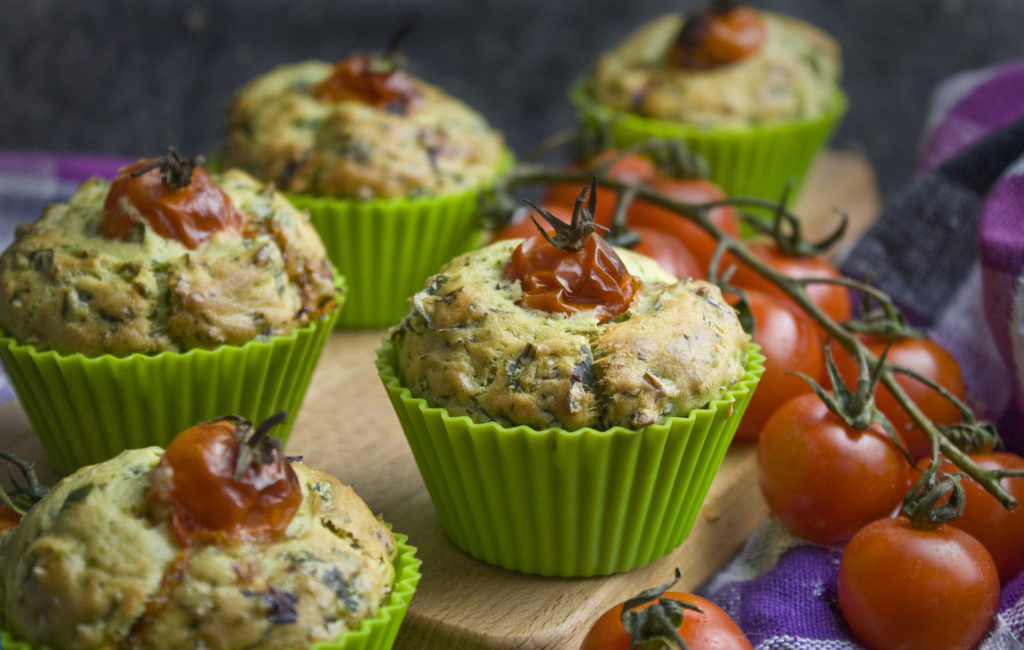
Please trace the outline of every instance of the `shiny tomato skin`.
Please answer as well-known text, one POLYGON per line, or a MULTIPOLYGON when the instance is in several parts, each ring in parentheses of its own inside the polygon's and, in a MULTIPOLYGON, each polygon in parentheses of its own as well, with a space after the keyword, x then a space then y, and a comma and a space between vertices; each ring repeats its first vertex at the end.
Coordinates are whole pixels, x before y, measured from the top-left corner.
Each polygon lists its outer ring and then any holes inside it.
MULTIPOLYGON (((949 524, 965 531, 980 541, 990 553, 997 567, 1001 583, 1006 584, 1019 575, 1024 568, 1024 477, 1003 478, 999 484, 1018 500, 1019 505, 1013 510, 1007 509, 992 495, 972 479, 965 476, 960 484, 964 487, 966 503, 962 515, 949 524)), ((975 463, 988 470, 1024 470, 1024 458, 1015 454, 1004 452, 970 454, 975 463)), ((962 472, 951 461, 944 461, 939 470, 944 473, 962 472)), ((923 458, 916 464, 921 471, 928 465, 929 459, 923 458)))
MULTIPOLYGON (((658 172, 653 162, 640 154, 630 153, 620 158, 605 171, 606 175, 613 180, 628 184, 646 184, 658 177, 658 172)), ((595 222, 605 226, 610 225, 617 202, 617 194, 613 189, 598 186, 596 197, 595 222)), ((583 184, 567 183, 551 184, 545 195, 545 203, 551 203, 572 206, 583 188, 583 184)), ((575 170, 595 168, 618 154, 616 150, 607 150, 583 165, 572 166, 568 169, 575 170)))
MULTIPOLYGON (((661 597, 679 600, 696 606, 702 610, 700 613, 685 609, 682 624, 678 629, 689 647, 694 650, 752 650, 752 646, 735 622, 719 607, 711 601, 692 594, 677 592, 667 592, 661 597)), ((595 622, 582 642, 579 650, 631 650, 632 646, 629 636, 621 624, 622 602, 603 613, 595 622)))
POLYGON ((757 52, 763 44, 766 36, 766 30, 763 19, 758 11, 750 7, 741 6, 724 13, 712 13, 709 18, 702 38, 697 43, 689 44, 674 43, 669 49, 667 56, 669 64, 677 67, 695 69, 709 69, 737 62, 757 52))
POLYGON ((235 424, 225 419, 193 426, 176 436, 168 446, 157 467, 166 469, 154 473, 154 480, 169 476, 167 485, 155 491, 170 505, 174 529, 180 541, 187 543, 196 538, 202 539, 210 535, 232 538, 265 539, 281 537, 302 501, 301 487, 291 465, 279 454, 273 463, 263 464, 253 461, 238 481, 234 477, 240 446, 234 435, 235 424))
POLYGON ((776 409, 762 430, 757 444, 758 476, 762 493, 773 515, 799 537, 821 544, 838 544, 846 541, 866 524, 892 514, 900 504, 909 484, 908 464, 881 426, 873 425, 863 432, 855 430, 830 411, 814 393, 805 393, 790 400, 776 409))
POLYGON ((160 236, 178 241, 192 249, 219 231, 227 229, 236 229, 242 224, 242 217, 229 197, 214 182, 208 173, 200 167, 193 168, 190 184, 180 189, 169 188, 162 182, 160 169, 154 168, 135 178, 131 174, 156 161, 156 159, 138 161, 122 169, 111 185, 104 204, 100 233, 106 238, 128 240, 140 218, 144 221, 160 236))
POLYGON ((10 507, 0 505, 0 532, 16 527, 20 523, 21 515, 10 507))
MULTIPOLYGON (((707 277, 707 271, 718 243, 716 239, 694 223, 670 210, 639 199, 630 206, 627 222, 631 227, 651 227, 673 234, 689 249, 702 269, 701 277, 707 277)), ((647 183, 650 188, 670 199, 683 203, 697 205, 715 202, 726 198, 725 192, 712 182, 700 178, 682 179, 659 177, 647 183)), ((729 235, 739 238, 741 233, 740 220, 734 208, 726 205, 714 207, 707 212, 709 220, 729 235)))
POLYGON ((313 94, 321 101, 339 102, 344 101, 357 101, 380 110, 388 109, 408 114, 420 106, 424 98, 411 77, 401 69, 388 69, 377 71, 372 70, 374 61, 372 56, 363 54, 353 56, 338 62, 330 76, 313 88, 313 94))
MULTIPOLYGON (((756 256, 787 277, 796 278, 838 278, 842 277, 837 268, 822 255, 792 256, 784 254, 774 242, 756 242, 748 245, 748 249, 756 256)), ((823 283, 807 284, 805 288, 809 299, 825 312, 835 323, 840 323, 850 318, 852 314, 852 303, 849 291, 845 286, 823 283)), ((784 297, 788 296, 783 290, 743 263, 725 261, 722 266, 723 270, 731 263, 736 264, 736 270, 729 282, 743 288, 755 289, 784 297)), ((727 256, 727 260, 735 259, 727 256)))
MULTIPOLYGON (((965 398, 965 389, 958 362, 943 346, 931 340, 906 338, 892 343, 886 358, 888 362, 911 369, 943 386, 961 400, 965 398)), ((888 417, 894 428, 902 436, 913 459, 931 455, 931 447, 927 438, 911 419, 886 387, 880 385, 875 392, 876 407, 888 417)), ((960 412, 954 405, 923 383, 902 373, 895 373, 896 381, 929 419, 936 424, 951 424, 960 420, 960 412)), ((851 355, 834 343, 831 349, 840 374, 848 386, 854 385, 859 368, 851 355)), ((874 356, 880 356, 885 348, 885 342, 865 336, 862 340, 874 356)))
POLYGON ((999 580, 995 564, 981 543, 960 529, 945 524, 931 530, 916 530, 905 517, 879 520, 867 525, 852 538, 843 552, 838 575, 838 600, 842 615, 858 640, 872 650, 948 650, 972 648, 982 639, 994 620, 999 600, 999 580))
POLYGON ((751 442, 757 440, 762 428, 776 408, 797 395, 813 391, 803 378, 788 372, 797 370, 821 383, 825 377, 823 342, 814 321, 791 302, 759 291, 749 290, 747 295, 755 322, 754 342, 761 346, 761 352, 766 357, 764 373, 740 423, 735 436, 737 440, 751 442))

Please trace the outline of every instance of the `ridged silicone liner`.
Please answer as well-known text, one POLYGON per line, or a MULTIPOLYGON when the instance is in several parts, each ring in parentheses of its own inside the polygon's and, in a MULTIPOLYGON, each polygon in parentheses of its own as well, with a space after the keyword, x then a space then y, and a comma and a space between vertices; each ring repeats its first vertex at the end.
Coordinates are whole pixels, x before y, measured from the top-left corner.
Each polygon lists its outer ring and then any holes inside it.
MULTIPOLYGON (((374 618, 364 620, 358 629, 343 633, 336 641, 315 643, 309 650, 387 650, 391 648, 406 614, 421 576, 419 569, 422 563, 415 555, 417 549, 407 543, 407 536, 395 533, 398 552, 395 562, 396 580, 390 596, 374 618)), ((0 645, 5 650, 47 650, 42 646, 37 646, 18 639, 5 629, 0 629, 0 645)))
POLYGON ((402 385, 395 370, 395 352, 389 339, 379 350, 376 364, 446 534, 459 547, 476 558, 507 569, 546 576, 581 577, 610 574, 642 566, 671 552, 686 539, 763 370, 763 359, 755 345, 749 356, 746 373, 725 397, 683 416, 636 431, 618 427, 606 431, 549 429, 543 430, 476 423, 464 416, 450 416, 444 408, 433 408, 402 385))
MULTIPOLYGON (((339 319, 338 327, 346 329, 367 329, 388 327, 399 322, 409 309, 407 299, 421 289, 423 282, 451 258, 478 247, 483 242, 484 226, 478 208, 481 187, 453 194, 412 199, 377 199, 365 201, 305 195, 286 195, 295 206, 309 211, 312 223, 319 233, 329 257, 349 283, 348 306, 339 319)), ((513 155, 506 151, 500 168, 504 172, 514 164, 513 155)))
POLYGON ((195 423, 234 413, 256 423, 283 409, 290 415, 288 421, 271 432, 286 442, 325 343, 345 302, 344 283, 339 280, 338 305, 320 320, 282 336, 238 346, 224 346, 211 350, 192 350, 184 353, 166 352, 155 355, 134 354, 127 357, 64 355, 20 344, 12 338, 0 336, 0 359, 21 405, 48 458, 60 473, 69 474, 79 467, 108 459, 126 449, 157 445, 166 447, 174 436, 195 423))
POLYGON ((728 195, 738 197, 753 197, 775 200, 780 198, 787 182, 794 181, 790 204, 799 196, 799 190, 817 154, 825 145, 847 109, 848 99, 841 89, 835 88, 831 108, 819 116, 805 119, 783 120, 745 126, 701 128, 697 126, 660 120, 614 110, 598 103, 590 95, 586 80, 577 80, 570 89, 570 98, 581 120, 586 124, 604 123, 609 125, 612 139, 616 146, 627 146, 653 137, 682 140, 690 150, 703 156, 709 164, 710 179, 723 188, 728 195))

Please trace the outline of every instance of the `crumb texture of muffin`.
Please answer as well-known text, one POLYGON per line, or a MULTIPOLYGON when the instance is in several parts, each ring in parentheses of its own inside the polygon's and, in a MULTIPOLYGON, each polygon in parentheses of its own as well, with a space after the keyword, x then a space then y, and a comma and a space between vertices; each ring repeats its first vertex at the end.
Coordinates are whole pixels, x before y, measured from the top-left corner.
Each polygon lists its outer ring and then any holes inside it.
POLYGON ((599 325, 592 311, 563 316, 521 306, 521 284, 502 279, 510 255, 521 240, 505 240, 454 259, 426 282, 424 289, 413 296, 409 313, 392 334, 400 379, 417 396, 453 415, 466 415, 478 422, 493 421, 505 426, 525 425, 538 429, 557 427, 569 430, 622 426, 635 429, 678 416, 720 397, 743 376, 749 342, 732 308, 726 304, 717 288, 703 281, 679 281, 662 271, 652 260, 625 250, 617 250, 632 275, 640 279, 640 287, 627 312, 614 321, 599 325))
POLYGON ((103 237, 99 231, 110 183, 95 178, 85 183, 63 204, 50 205, 38 220, 18 227, 13 242, 0 258, 0 328, 19 342, 64 354, 81 353, 90 356, 208 349, 286 334, 319 318, 335 304, 334 275, 321 241, 305 213, 296 209, 281 195, 241 171, 230 170, 216 179, 242 216, 241 226, 216 233, 193 249, 159 234, 141 220, 128 241, 103 237))
POLYGON ((616 110, 658 119, 703 127, 742 126, 774 121, 816 117, 830 109, 834 102, 834 94, 841 72, 840 50, 835 40, 819 29, 795 18, 761 11, 766 31, 765 42, 759 51, 735 63, 706 70, 683 69, 667 64, 666 53, 682 26, 685 19, 677 14, 664 15, 644 25, 613 49, 600 56, 592 71, 589 91, 598 102, 616 110))
POLYGON ((320 99, 313 90, 333 73, 334 66, 321 60, 282 65, 248 83, 238 91, 229 110, 222 159, 224 167, 239 167, 287 192, 363 200, 377 198, 412 198, 452 193, 480 185, 494 177, 500 167, 504 139, 473 109, 435 86, 409 75, 423 101, 407 112, 378 108, 356 100, 320 99))
POLYGON ((149 496, 149 474, 163 454, 159 447, 126 451, 110 461, 84 468, 64 480, 15 527, 0 536, 0 592, 9 627, 23 638, 58 649, 131 647, 161 649, 195 648, 250 649, 305 648, 318 641, 330 641, 377 614, 393 586, 396 543, 388 528, 374 517, 366 505, 352 490, 327 473, 293 463, 304 497, 283 538, 266 542, 211 543, 182 547, 175 538, 168 516, 161 516, 149 496))

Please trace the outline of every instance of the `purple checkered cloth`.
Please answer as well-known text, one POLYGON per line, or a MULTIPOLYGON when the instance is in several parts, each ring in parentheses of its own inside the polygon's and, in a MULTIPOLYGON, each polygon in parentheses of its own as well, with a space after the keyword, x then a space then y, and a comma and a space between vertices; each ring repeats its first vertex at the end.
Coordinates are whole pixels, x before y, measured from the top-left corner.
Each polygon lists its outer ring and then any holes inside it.
MULTIPOLYGON (((972 406, 983 416, 996 422, 1009 450, 1024 453, 1023 381, 1024 377, 1024 61, 955 76, 935 90, 916 179, 886 206, 879 220, 851 251, 842 268, 847 275, 871 281, 894 297, 914 324, 924 328, 953 353, 961 366, 972 406)), ((757 649, 834 650, 860 647, 845 624, 837 604, 836 577, 843 548, 812 545, 795 538, 780 524, 771 521, 760 528, 733 562, 704 588, 705 595, 722 606, 737 622, 757 649)), ((1024 573, 1003 587, 998 617, 980 648, 987 650, 1024 650, 1024 573)))

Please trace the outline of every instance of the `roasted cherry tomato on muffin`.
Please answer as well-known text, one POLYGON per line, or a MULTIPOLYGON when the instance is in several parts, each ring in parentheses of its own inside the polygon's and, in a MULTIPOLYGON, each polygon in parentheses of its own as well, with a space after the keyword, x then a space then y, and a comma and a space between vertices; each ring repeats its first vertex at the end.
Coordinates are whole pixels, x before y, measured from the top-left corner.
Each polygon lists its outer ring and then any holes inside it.
POLYGON ((242 222, 242 216, 226 193, 218 187, 208 173, 193 160, 182 159, 172 148, 163 157, 139 161, 123 168, 112 183, 104 204, 100 233, 105 237, 129 240, 138 224, 145 222, 161 237, 176 240, 193 249, 217 232, 238 228, 242 222))
POLYGON ((873 424, 860 432, 832 412, 815 393, 804 393, 778 407, 761 430, 757 445, 758 475, 761 491, 773 515, 795 534, 805 539, 822 544, 838 544, 846 541, 865 525, 895 512, 909 486, 908 464, 881 425, 873 424))
POLYGON ((580 650, 631 650, 638 647, 681 647, 684 642, 690 649, 751 650, 752 645, 729 615, 711 601, 696 595, 668 590, 679 578, 678 569, 674 582, 643 592, 634 598, 616 605, 602 614, 592 626, 583 641, 580 650))
POLYGON ((282 412, 253 429, 247 421, 234 417, 198 424, 179 434, 169 445, 153 473, 153 487, 156 498, 170 506, 175 533, 183 543, 206 536, 251 539, 270 539, 282 536, 302 500, 301 488, 294 470, 281 452, 280 441, 267 435, 270 429, 284 420, 282 412))
MULTIPOLYGON (((841 274, 832 263, 822 255, 788 255, 773 242, 758 242, 748 245, 748 249, 759 258, 787 277, 801 279, 819 278, 830 279, 840 278, 841 274)), ((847 288, 838 284, 822 283, 809 283, 805 288, 808 298, 826 313, 833 321, 840 323, 850 318, 852 313, 852 304, 850 294, 847 288)), ((783 290, 749 267, 741 263, 737 263, 735 272, 730 281, 734 285, 745 288, 755 289, 780 296, 787 296, 783 290)), ((725 261, 722 265, 724 269, 731 262, 725 261)))
POLYGON ((738 2, 727 0, 712 0, 708 8, 687 18, 682 28, 667 53, 667 62, 674 67, 693 69, 709 69, 737 62, 757 52, 764 43, 766 31, 762 17, 755 9, 743 6, 738 2))
MULTIPOLYGON (((904 338, 892 343, 886 356, 887 362, 908 368, 940 384, 952 394, 962 400, 965 396, 965 390, 959 365, 953 356, 939 344, 928 339, 904 338)), ((876 407, 888 417, 893 427, 902 435, 912 459, 931 455, 931 445, 924 433, 918 428, 886 387, 880 385, 875 392, 876 407)), ((905 374, 896 372, 896 381, 927 417, 937 425, 951 424, 960 420, 960 411, 939 393, 920 381, 905 374)), ((848 384, 855 379, 859 371, 858 363, 844 350, 834 343, 832 349, 836 364, 843 378, 848 384)), ((880 356, 885 349, 886 343, 878 338, 864 337, 863 341, 874 356, 880 356)))
POLYGON ((916 528, 907 517, 878 520, 861 529, 848 543, 843 553, 838 572, 838 600, 842 615, 858 640, 872 650, 950 650, 974 647, 984 636, 994 620, 999 598, 999 582, 996 567, 989 553, 979 541, 963 531, 946 523, 916 528))
POLYGON ((0 506, 0 532, 16 527, 20 522, 21 516, 18 512, 11 508, 6 506, 0 506))
MULTIPOLYGON (((983 544, 992 556, 999 573, 1000 581, 1004 584, 1018 576, 1024 568, 1024 506, 1020 505, 1011 510, 1006 508, 992 495, 966 475, 961 481, 965 494, 965 507, 963 513, 949 524, 970 534, 983 544)), ((1005 452, 971 453, 971 459, 986 470, 1024 470, 1024 458, 1015 454, 1005 452)), ((1000 483, 1020 504, 1024 504, 1024 477, 1003 478, 1000 483)), ((952 473, 962 471, 949 461, 944 461, 939 468, 939 472, 952 473)), ((930 459, 922 458, 916 466, 923 471, 930 459)))
MULTIPOLYGON (((638 153, 628 153, 622 155, 603 172, 608 178, 623 183, 635 185, 648 184, 656 179, 658 175, 657 168, 651 160, 638 153)), ((609 226, 613 217, 617 201, 617 193, 609 188, 602 188, 595 196, 596 205, 593 215, 595 222, 603 226, 609 226)), ((550 186, 545 196, 545 203, 573 206, 579 193, 579 185, 574 183, 559 183, 550 186)), ((615 150, 606 150, 585 164, 571 167, 570 169, 596 169, 621 154, 615 150)))
POLYGON ((587 187, 578 197, 570 224, 566 224, 557 217, 538 208, 538 212, 555 231, 553 238, 543 230, 527 239, 513 250, 504 274, 505 281, 520 283, 523 302, 529 307, 553 313, 568 313, 595 311, 599 323, 613 320, 629 309, 638 284, 611 246, 603 238, 591 236, 597 227, 593 220, 595 182, 591 187, 588 208, 582 207, 587 198, 587 187))
MULTIPOLYGON (((758 388, 751 400, 736 432, 736 440, 756 441, 762 428, 776 409, 792 398, 812 390, 805 380, 789 371, 798 371, 819 382, 824 380, 826 374, 822 340, 815 322, 805 313, 789 300, 755 290, 747 290, 746 294, 754 321, 754 342, 761 346, 761 352, 766 357, 765 370, 758 388)), ((737 300, 735 296, 726 296, 734 305, 737 300)))
MULTIPOLYGON (((633 203, 629 208, 628 223, 631 227, 651 227, 672 234, 687 247, 702 269, 699 277, 707 277, 709 265, 718 244, 717 240, 696 224, 670 210, 652 204, 641 199, 633 203)), ((705 179, 660 177, 646 183, 651 189, 673 200, 683 203, 697 205, 710 203, 726 199, 726 194, 720 187, 705 179)), ((731 236, 739 238, 741 234, 740 220, 733 206, 724 205, 711 208, 707 215, 710 221, 731 236)))
POLYGON ((357 101, 377 109, 382 109, 405 114, 412 112, 422 103, 423 97, 411 77, 386 58, 363 54, 350 57, 337 63, 332 74, 314 88, 314 96, 323 101, 357 101))

